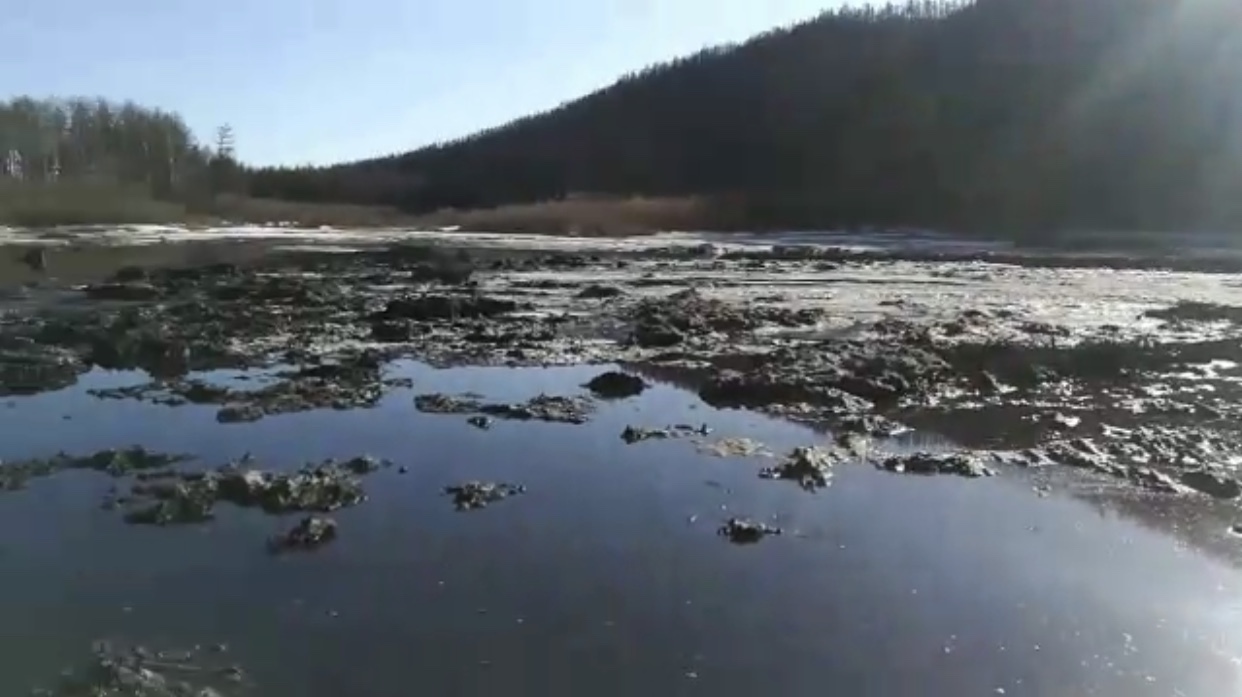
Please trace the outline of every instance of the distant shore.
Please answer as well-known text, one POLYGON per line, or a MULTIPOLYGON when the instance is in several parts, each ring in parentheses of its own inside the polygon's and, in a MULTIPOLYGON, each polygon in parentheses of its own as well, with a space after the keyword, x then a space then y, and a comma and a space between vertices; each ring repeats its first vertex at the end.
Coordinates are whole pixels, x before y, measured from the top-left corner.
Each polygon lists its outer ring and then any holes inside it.
MULTIPOLYGON (((777 237, 800 233, 847 232, 860 238, 932 233, 932 229, 913 225, 902 227, 851 225, 815 220, 814 216, 773 212, 757 215, 753 205, 726 200, 689 197, 681 198, 578 196, 552 201, 468 210, 449 209, 427 214, 412 214, 394 208, 324 203, 304 203, 221 194, 208 203, 189 204, 152 199, 132 190, 108 186, 62 185, 44 188, 0 187, 0 225, 23 229, 141 225, 185 226, 194 229, 240 226, 265 226, 295 229, 416 230, 439 233, 464 231, 509 235, 599 238, 635 237, 672 231, 752 234, 777 237)), ((1016 229, 1001 227, 944 231, 945 237, 1077 250, 1170 250, 1186 248, 1238 249, 1242 235, 1223 231, 1186 231, 1079 229, 1016 229)))

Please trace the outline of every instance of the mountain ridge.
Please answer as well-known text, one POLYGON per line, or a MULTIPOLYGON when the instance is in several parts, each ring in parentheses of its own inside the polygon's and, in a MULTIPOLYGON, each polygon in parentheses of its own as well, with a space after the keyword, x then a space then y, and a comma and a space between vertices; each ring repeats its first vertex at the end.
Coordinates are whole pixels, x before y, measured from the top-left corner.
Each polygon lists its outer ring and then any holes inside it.
POLYGON ((1024 228, 1081 226, 1104 228, 1242 227, 1242 94, 1242 16, 1222 0, 988 0, 833 10, 801 24, 766 32, 740 44, 708 49, 623 77, 612 85, 552 109, 458 139, 391 156, 320 168, 268 168, 249 172, 250 195, 294 200, 392 206, 417 213, 563 200, 576 194, 661 197, 707 197, 757 224, 822 225, 892 224, 1024 228))

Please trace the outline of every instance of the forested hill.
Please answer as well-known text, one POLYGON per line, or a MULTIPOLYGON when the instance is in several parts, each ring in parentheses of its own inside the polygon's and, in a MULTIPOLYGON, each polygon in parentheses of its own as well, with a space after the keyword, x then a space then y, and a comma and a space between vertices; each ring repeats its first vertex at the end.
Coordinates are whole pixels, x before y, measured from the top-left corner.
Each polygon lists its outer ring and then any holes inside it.
POLYGON ((1137 228, 1242 227, 1242 15, 1235 0, 982 0, 952 3, 937 0, 887 8, 832 11, 804 24, 763 34, 740 46, 715 48, 644 71, 562 107, 459 140, 395 156, 320 169, 253 171, 250 193, 264 197, 397 205, 413 212, 555 199, 578 193, 711 196, 742 205, 757 220, 802 224, 888 224, 1137 228))

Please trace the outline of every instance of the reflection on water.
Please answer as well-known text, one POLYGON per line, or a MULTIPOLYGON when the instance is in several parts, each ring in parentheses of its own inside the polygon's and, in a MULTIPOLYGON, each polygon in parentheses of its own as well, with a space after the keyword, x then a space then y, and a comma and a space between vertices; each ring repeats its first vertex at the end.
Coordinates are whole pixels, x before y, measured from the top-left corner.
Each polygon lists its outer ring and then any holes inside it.
POLYGON ((724 695, 1227 695, 1238 691, 1242 578, 1235 569, 1177 543, 1175 538, 1067 497, 1038 498, 1019 476, 977 480, 891 476, 860 465, 839 467, 832 487, 817 494, 755 476, 764 460, 712 458, 684 439, 624 445, 618 437, 624 427, 706 422, 718 436, 754 437, 778 452, 825 438, 808 430, 746 413, 714 411, 673 386, 658 386, 637 399, 605 404, 587 426, 503 421, 482 432, 460 417, 419 414, 411 402, 415 392, 478 392, 495 401, 574 392, 600 369, 434 371, 412 364, 415 390, 395 390, 374 410, 290 414, 250 424, 219 425, 212 407, 169 408, 128 401, 102 402, 83 397, 85 389, 141 382, 144 376, 94 373, 72 390, 20 399, 1 409, 0 457, 12 458, 140 443, 152 449, 193 452, 211 466, 250 452, 269 467, 368 453, 407 467, 382 470, 365 480, 370 501, 339 513, 340 539, 316 553, 273 558, 263 553, 263 540, 292 521, 228 510, 209 526, 162 529, 129 527, 97 504, 111 480, 86 472, 67 473, 0 498, 0 614, 9 630, 0 634, 0 694, 17 694, 54 677, 99 638, 114 637, 160 645, 227 643, 266 696, 449 694, 564 695, 701 694, 724 695), (457 513, 441 488, 470 478, 525 484, 527 493, 473 513, 457 513), (773 521, 787 533, 747 548, 728 545, 714 531, 731 514, 773 521))

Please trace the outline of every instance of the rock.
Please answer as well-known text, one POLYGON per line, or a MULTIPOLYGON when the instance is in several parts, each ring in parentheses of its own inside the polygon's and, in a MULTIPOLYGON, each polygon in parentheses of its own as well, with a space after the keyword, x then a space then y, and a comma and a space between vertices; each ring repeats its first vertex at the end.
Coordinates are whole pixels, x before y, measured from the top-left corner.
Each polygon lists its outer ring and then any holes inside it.
POLYGON ((1047 444, 1041 449, 1049 460, 1070 466, 1101 471, 1107 471, 1111 461, 1110 455, 1090 438, 1078 438, 1073 440, 1063 441, 1055 441, 1047 444))
POLYGON ((269 550, 277 554, 285 552, 298 550, 307 551, 319 548, 336 539, 337 535, 337 524, 335 520, 323 516, 311 515, 303 518, 297 525, 287 532, 270 540, 269 545, 269 550))
POLYGON ((474 510, 484 508, 490 504, 518 494, 525 493, 525 486, 488 482, 470 481, 463 484, 446 487, 444 492, 453 497, 454 503, 459 511, 474 510))
POLYGON ((1170 448, 1171 443, 1162 443, 1159 436, 1148 429, 1127 430, 1105 427, 1105 434, 1111 439, 1103 446, 1088 438, 1080 438, 1067 441, 1056 441, 1030 451, 1028 459, 1041 460, 1087 469, 1119 479, 1125 480, 1143 489, 1162 493, 1181 494, 1195 490, 1219 498, 1230 499, 1242 496, 1242 484, 1225 474, 1205 468, 1182 472, 1180 477, 1142 463, 1159 463, 1163 465, 1192 464, 1199 462, 1176 446, 1170 448))
POLYGON ((478 295, 468 295, 454 296, 428 294, 420 296, 401 298, 391 300, 379 317, 386 319, 405 319, 417 321, 450 320, 496 316, 512 312, 520 307, 513 301, 478 295))
POLYGON ((106 283, 85 286, 84 291, 88 298, 95 300, 118 301, 148 301, 158 299, 164 295, 159 288, 149 283, 139 282, 130 282, 128 283, 106 283))
POLYGON ((91 660, 84 665, 61 673, 57 682, 49 689, 35 690, 33 694, 48 697, 82 697, 87 695, 117 697, 223 697, 224 693, 217 689, 220 682, 243 683, 247 677, 240 667, 232 666, 222 667, 203 659, 201 650, 152 650, 136 645, 124 648, 107 642, 96 642, 91 660))
POLYGON ((991 469, 984 465, 978 455, 966 452, 944 453, 917 452, 906 455, 890 457, 880 462, 879 466, 883 469, 897 473, 924 475, 948 474, 970 478, 989 477, 995 474, 991 469))
POLYGON ((218 479, 218 488, 221 498, 242 505, 257 505, 263 495, 271 486, 271 476, 256 470, 248 470, 242 471, 234 469, 224 472, 218 479))
POLYGON ((584 400, 570 397, 552 396, 541 394, 524 403, 518 404, 484 404, 478 410, 483 413, 505 419, 532 420, 577 424, 587 423, 589 415, 594 409, 590 403, 584 400))
POLYGON ((993 395, 1002 394, 1007 387, 1001 383, 997 377, 990 372, 985 370, 971 376, 970 381, 972 387, 985 395, 993 395))
POLYGON ((44 272, 47 268, 46 250, 42 247, 36 247, 25 251, 21 256, 21 261, 32 270, 38 272, 44 272))
POLYGON ((583 288, 576 296, 578 299, 603 299, 612 298, 624 295, 625 293, 620 287, 596 284, 591 284, 583 288))
POLYGON ((586 423, 594 407, 589 401, 577 398, 543 395, 539 395, 524 403, 484 403, 471 397, 457 397, 436 393, 416 396, 415 401, 416 408, 424 412, 442 414, 465 414, 474 413, 510 420, 534 420, 578 424, 586 423))
POLYGON ((162 526, 182 524, 191 524, 207 522, 213 519, 212 501, 187 497, 154 501, 139 509, 128 512, 125 516, 126 523, 138 525, 155 525, 162 526))
POLYGON ((160 526, 203 523, 214 519, 214 507, 217 496, 217 486, 214 480, 205 479, 197 481, 186 481, 148 487, 134 487, 134 494, 152 496, 155 500, 125 514, 125 521, 131 524, 154 525, 160 526))
POLYGON ((1110 435, 1107 445, 1108 451, 1117 458, 1139 463, 1149 463, 1167 466, 1198 468, 1211 461, 1227 459, 1239 451, 1236 439, 1207 429, 1187 427, 1175 428, 1156 426, 1145 426, 1133 429, 1108 428, 1105 432, 1110 435))
POLYGON ((556 326, 543 323, 522 323, 500 324, 485 322, 477 325, 463 336, 464 340, 471 343, 499 346, 527 345, 550 341, 556 337, 556 326))
POLYGON ((1148 467, 1137 467, 1133 466, 1125 469, 1126 478, 1141 488, 1162 493, 1179 494, 1185 493, 1190 490, 1176 481, 1173 477, 1166 473, 1158 471, 1148 467))
POLYGON ((726 538, 734 544, 752 544, 760 542, 764 538, 771 535, 779 535, 783 533, 782 529, 749 519, 735 517, 730 519, 718 530, 718 534, 726 538))
POLYGON ((809 491, 829 487, 832 477, 831 469, 839 459, 830 451, 815 447, 797 447, 788 454, 783 462, 776 466, 765 468, 760 472, 760 477, 768 479, 782 479, 796 482, 803 488, 809 491))
POLYGON ((219 498, 244 507, 260 507, 268 513, 309 512, 328 513, 360 503, 366 499, 360 481, 351 471, 329 462, 315 466, 309 466, 293 473, 263 473, 227 468, 215 475, 219 481, 219 498))
POLYGON ((659 321, 649 320, 635 325, 633 339, 636 345, 646 348, 664 348, 674 346, 684 341, 685 337, 683 333, 670 325, 659 321))
POLYGON ((395 320, 377 320, 371 324, 371 338, 378 342, 391 343, 408 342, 421 332, 420 325, 408 320, 399 319, 395 320))
POLYGON ((881 438, 891 438, 910 431, 911 429, 897 422, 882 416, 874 414, 850 414, 834 419, 831 423, 832 428, 841 435, 854 435, 881 438))
POLYGON ((693 257, 709 259, 715 258, 720 256, 724 253, 723 249, 711 243, 702 243, 693 247, 689 250, 689 254, 693 257))
POLYGON ((747 329, 753 326, 740 310, 723 302, 706 298, 693 289, 687 289, 662 298, 642 300, 634 311, 634 330, 633 337, 636 344, 646 347, 664 347, 674 345, 684 340, 686 334, 702 334, 712 332, 733 332, 747 329))
POLYGON ((595 377, 584 386, 599 397, 609 399, 622 399, 639 395, 649 386, 641 377, 618 371, 608 371, 595 377))
POLYGON ((482 405, 480 401, 474 399, 455 397, 439 393, 432 393, 416 396, 414 402, 417 409, 422 412, 440 414, 467 414, 479 411, 482 405))
POLYGON ((1180 477, 1181 484, 1197 491, 1219 499, 1235 499, 1242 495, 1242 485, 1235 479, 1223 473, 1206 469, 1201 469, 1182 473, 1180 477))
POLYGON ((113 283, 124 284, 129 283, 148 282, 150 277, 146 269, 140 266, 135 266, 131 265, 122 267, 115 272, 109 280, 113 283))
POLYGON ((558 252, 548 255, 542 259, 542 265, 551 268, 559 268, 572 269, 583 268, 590 265, 593 260, 586 255, 571 253, 558 252))
POLYGON ((367 455, 352 458, 342 463, 342 467, 356 474, 361 475, 372 473, 379 470, 384 463, 380 460, 367 455))
POLYGON ((780 348, 769 352, 736 357, 729 368, 715 372, 700 389, 700 396, 714 406, 759 408, 804 403, 819 407, 825 415, 871 412, 875 404, 894 405, 903 399, 923 400, 934 394, 954 374, 952 366, 939 354, 904 340, 880 341, 830 340, 814 344, 780 348))
POLYGON ((472 426, 481 430, 486 430, 490 429, 493 423, 493 420, 485 416, 473 416, 467 419, 467 423, 472 426))
POLYGON ((420 263, 408 267, 409 279, 414 282, 437 283, 448 285, 460 285, 468 283, 475 269, 468 259, 462 260, 442 260, 438 263, 420 263))
POLYGON ((801 403, 814 405, 827 414, 849 414, 864 413, 873 409, 873 404, 836 387, 817 382, 810 376, 781 376, 756 370, 749 372, 723 370, 712 377, 699 391, 699 396, 711 406, 730 408, 744 407, 757 408, 775 404, 782 405, 801 403))
POLYGON ((676 438, 697 435, 706 435, 711 432, 706 425, 696 427, 686 424, 679 424, 658 429, 628 426, 622 432, 621 439, 628 444, 632 444, 647 440, 676 438))
POLYGON ((1065 431, 1073 430, 1081 424, 1082 420, 1080 417, 1070 416, 1058 412, 1052 415, 1052 427, 1058 430, 1065 431))
POLYGON ((1174 428, 1151 426, 1127 429, 1104 425, 1101 442, 1088 438, 1081 438, 1051 442, 1038 449, 1051 461, 1089 469, 1123 478, 1130 478, 1130 468, 1140 466, 1153 466, 1168 468, 1190 469, 1189 477, 1209 490, 1227 485, 1228 476, 1221 474, 1223 483, 1212 483, 1218 476, 1206 467, 1207 463, 1229 459, 1237 454, 1238 446, 1232 437, 1226 437, 1208 430, 1190 427, 1174 428))
POLYGON ((632 444, 646 440, 659 439, 665 439, 673 437, 674 433, 668 429, 652 429, 632 426, 628 426, 622 431, 621 438, 626 444, 632 444))
POLYGON ((1182 301, 1174 305, 1166 308, 1149 310, 1144 313, 1144 317, 1172 322, 1221 322, 1242 323, 1242 307, 1231 306, 1208 302, 1188 301, 1182 301))
POLYGON ((217 413, 216 418, 219 423, 245 423, 254 422, 260 420, 264 417, 264 413, 262 409, 255 405, 236 405, 221 408, 217 413))
POLYGON ((23 488, 29 480, 69 470, 91 470, 117 477, 164 469, 171 465, 191 459, 188 455, 169 454, 150 451, 140 446, 133 446, 128 448, 103 450, 84 456, 78 456, 60 453, 48 458, 34 458, 27 460, 0 463, 0 491, 15 491, 23 488))
POLYGON ((90 469, 114 476, 122 476, 140 471, 161 469, 191 459, 189 455, 161 453, 149 450, 141 446, 132 446, 127 448, 102 450, 88 456, 76 458, 62 454, 58 456, 64 467, 74 469, 90 469))
POLYGON ((841 451, 851 457, 865 460, 872 450, 873 444, 873 437, 864 433, 845 431, 841 431, 834 436, 834 442, 841 451))
POLYGON ((636 306, 632 315, 634 329, 632 337, 635 344, 645 347, 668 347, 683 342, 687 336, 699 336, 715 333, 733 334, 750 331, 765 325, 796 326, 813 324, 819 319, 821 312, 806 309, 798 310, 767 306, 736 305, 706 297, 694 289, 687 289, 662 298, 645 299, 636 306))
POLYGON ((722 438, 714 443, 700 443, 697 448, 699 452, 719 457, 742 457, 767 456, 771 455, 764 444, 752 439, 740 437, 722 438))

